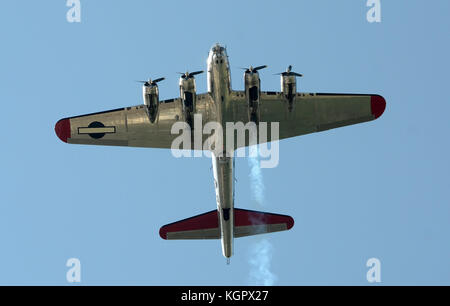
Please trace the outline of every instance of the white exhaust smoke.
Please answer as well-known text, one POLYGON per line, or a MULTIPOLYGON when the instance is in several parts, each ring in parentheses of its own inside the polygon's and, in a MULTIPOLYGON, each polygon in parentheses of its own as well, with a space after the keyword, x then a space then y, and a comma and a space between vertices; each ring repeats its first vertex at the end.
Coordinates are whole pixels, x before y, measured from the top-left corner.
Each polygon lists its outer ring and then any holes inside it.
MULTIPOLYGON (((273 286, 276 280, 276 276, 271 270, 271 263, 273 251, 272 245, 267 239, 263 238, 250 246, 249 258, 250 270, 249 281, 251 285, 256 285, 273 286)), ((258 145, 249 146, 249 161, 250 173, 250 185, 252 197, 262 209, 264 205, 264 184, 260 164, 258 145)))

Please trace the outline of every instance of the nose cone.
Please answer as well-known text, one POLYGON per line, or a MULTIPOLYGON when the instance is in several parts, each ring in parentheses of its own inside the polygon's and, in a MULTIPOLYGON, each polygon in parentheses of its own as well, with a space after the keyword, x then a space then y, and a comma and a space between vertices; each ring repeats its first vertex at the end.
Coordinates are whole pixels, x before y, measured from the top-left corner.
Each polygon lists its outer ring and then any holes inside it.
POLYGON ((384 98, 382 96, 378 95, 374 95, 372 96, 371 97, 371 110, 372 114, 375 118, 376 119, 380 117, 384 112, 386 107, 386 102, 384 98))
POLYGON ((217 44, 212 47, 211 51, 213 54, 220 55, 224 56, 226 53, 226 48, 220 45, 221 44, 217 44))
POLYGON ((71 133, 70 120, 68 119, 62 119, 57 122, 55 126, 55 132, 56 134, 62 141, 67 143, 67 139, 71 137, 71 133))

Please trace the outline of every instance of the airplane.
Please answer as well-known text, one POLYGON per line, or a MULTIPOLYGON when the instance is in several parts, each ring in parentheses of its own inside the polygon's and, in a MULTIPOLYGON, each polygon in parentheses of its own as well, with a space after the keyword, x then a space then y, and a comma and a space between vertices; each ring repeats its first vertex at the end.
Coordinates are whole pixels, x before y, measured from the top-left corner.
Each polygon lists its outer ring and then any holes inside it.
MULTIPOLYGON (((74 144, 160 148, 170 149, 173 141, 178 135, 171 134, 171 127, 177 122, 186 122, 191 128, 196 114, 201 114, 203 119, 202 126, 209 122, 218 122, 224 125, 228 122, 238 122, 259 124, 263 122, 279 122, 279 140, 374 120, 380 117, 385 111, 386 101, 381 95, 373 94, 306 93, 297 92, 296 80, 303 75, 292 71, 292 65, 284 72, 280 73, 281 91, 261 91, 259 71, 268 66, 247 67, 244 72, 245 90, 237 91, 231 88, 230 65, 226 48, 216 43, 210 50, 207 60, 207 93, 198 94, 196 90, 195 76, 204 71, 187 72, 182 74, 179 81, 180 95, 177 99, 159 100, 158 83, 165 78, 143 81, 143 104, 95 113, 61 119, 55 124, 55 132, 62 142, 74 144)), ((159 231, 160 237, 167 240, 188 239, 221 239, 222 254, 228 261, 233 254, 233 239, 246 236, 289 230, 294 226, 294 220, 291 216, 234 208, 234 158, 230 152, 215 153, 211 155, 217 206, 217 209, 179 221, 162 226, 159 231)), ((243 146, 251 145, 247 137, 243 146)), ((207 137, 202 135, 202 141, 207 137)))

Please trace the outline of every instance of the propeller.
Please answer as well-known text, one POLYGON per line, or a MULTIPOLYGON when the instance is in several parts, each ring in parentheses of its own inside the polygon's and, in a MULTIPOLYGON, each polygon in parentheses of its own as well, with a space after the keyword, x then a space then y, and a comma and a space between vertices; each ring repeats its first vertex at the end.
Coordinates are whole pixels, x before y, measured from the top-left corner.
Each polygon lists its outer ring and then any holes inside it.
POLYGON ((149 79, 148 81, 137 81, 135 82, 142 83, 145 85, 143 86, 149 87, 150 85, 154 86, 157 83, 165 79, 166 78, 162 77, 154 80, 149 79))
POLYGON ((187 70, 185 73, 177 72, 182 75, 181 78, 188 79, 189 79, 196 75, 203 73, 204 71, 200 70, 202 71, 197 71, 189 73, 187 70))
POLYGON ((289 65, 285 72, 275 74, 278 75, 287 76, 291 76, 302 77, 303 75, 292 71, 292 65, 289 65))
POLYGON ((247 68, 240 68, 246 71, 244 72, 246 73, 253 73, 257 72, 257 71, 262 69, 267 68, 267 65, 263 65, 261 66, 253 67, 251 66, 247 68))

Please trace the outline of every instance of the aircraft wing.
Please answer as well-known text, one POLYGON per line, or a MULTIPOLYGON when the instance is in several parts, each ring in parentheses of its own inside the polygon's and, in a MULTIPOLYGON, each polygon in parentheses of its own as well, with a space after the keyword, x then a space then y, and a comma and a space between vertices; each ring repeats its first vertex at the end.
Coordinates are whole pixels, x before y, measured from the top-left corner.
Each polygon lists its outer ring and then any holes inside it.
MULTIPOLYGON (((154 123, 149 120, 145 106, 141 105, 61 119, 55 126, 56 133, 60 139, 69 143, 78 144, 163 148, 171 148, 172 142, 180 134, 172 134, 171 129, 175 122, 183 121, 182 103, 180 98, 160 101, 158 115, 154 123)), ((261 92, 260 101, 260 122, 268 122, 267 136, 270 141, 271 129, 271 123, 279 121, 279 139, 287 138, 373 120, 379 117, 384 111, 386 103, 383 97, 376 95, 309 93, 300 93, 296 95, 291 105, 281 92, 261 92)), ((248 103, 244 92, 233 91, 231 100, 232 106, 232 116, 229 121, 248 123, 249 119, 248 112, 248 103)), ((210 120, 210 116, 214 113, 214 102, 208 93, 197 95, 196 112, 202 115, 204 124, 210 120)), ((203 135, 202 144, 208 135, 203 135)), ((248 145, 247 138, 244 145, 248 145)))
MULTIPOLYGON (((178 121, 183 121, 182 103, 180 98, 160 101, 158 114, 156 119, 153 124, 150 120, 145 106, 141 105, 72 117, 59 120, 55 126, 55 132, 62 141, 73 144, 121 146, 163 148, 171 148, 172 142, 180 134, 171 134, 171 129, 173 124, 178 121)), ((201 94, 197 96, 197 110, 205 118, 209 112, 209 108, 212 104, 212 99, 209 94, 201 94)))
MULTIPOLYGON (((260 122, 268 122, 268 137, 270 141, 271 130, 270 127, 272 122, 279 122, 279 140, 283 139, 345 126, 373 120, 381 116, 385 109, 386 103, 383 97, 379 95, 349 94, 311 93, 299 93, 295 95, 291 105, 282 92, 261 92, 260 97, 260 122)), ((249 121, 248 109, 248 103, 243 91, 233 92, 234 113, 235 121, 241 121, 245 123, 249 121)))

